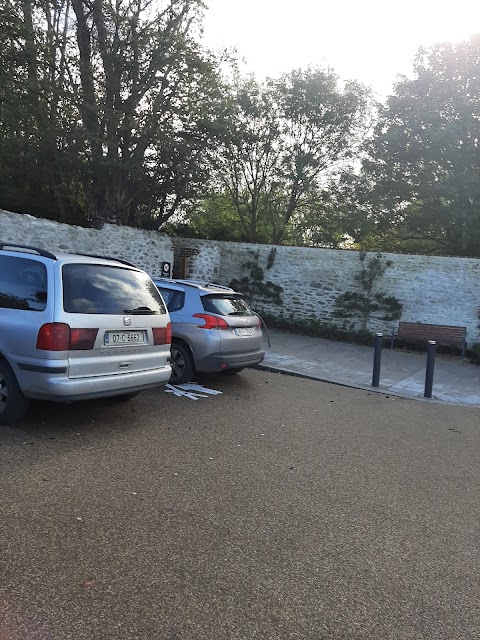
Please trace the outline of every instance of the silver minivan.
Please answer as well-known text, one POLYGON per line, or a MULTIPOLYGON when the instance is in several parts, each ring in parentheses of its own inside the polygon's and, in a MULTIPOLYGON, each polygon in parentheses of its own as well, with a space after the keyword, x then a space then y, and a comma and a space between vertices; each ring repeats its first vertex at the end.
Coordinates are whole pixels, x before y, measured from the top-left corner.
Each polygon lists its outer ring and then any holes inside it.
POLYGON ((141 391, 168 382, 171 374, 170 356, 171 328, 169 315, 155 285, 144 271, 121 260, 83 255, 55 254, 36 248, 0 244, 0 423, 15 422, 26 413, 31 398, 68 402, 109 396, 130 399, 141 391))

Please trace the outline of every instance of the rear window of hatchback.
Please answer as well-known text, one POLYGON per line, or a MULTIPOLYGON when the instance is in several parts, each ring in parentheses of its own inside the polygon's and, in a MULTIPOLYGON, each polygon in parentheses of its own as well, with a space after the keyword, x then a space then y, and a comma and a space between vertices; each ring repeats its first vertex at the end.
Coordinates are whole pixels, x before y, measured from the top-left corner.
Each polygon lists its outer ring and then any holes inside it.
POLYGON ((240 296, 220 294, 211 294, 202 296, 202 302, 204 309, 207 313, 212 313, 225 316, 251 316, 255 314, 248 306, 244 300, 240 296))
POLYGON ((63 287, 63 304, 65 312, 82 314, 137 315, 157 315, 166 313, 165 305, 157 289, 149 277, 145 273, 126 268, 97 264, 86 264, 73 263, 64 265, 62 269, 63 287))

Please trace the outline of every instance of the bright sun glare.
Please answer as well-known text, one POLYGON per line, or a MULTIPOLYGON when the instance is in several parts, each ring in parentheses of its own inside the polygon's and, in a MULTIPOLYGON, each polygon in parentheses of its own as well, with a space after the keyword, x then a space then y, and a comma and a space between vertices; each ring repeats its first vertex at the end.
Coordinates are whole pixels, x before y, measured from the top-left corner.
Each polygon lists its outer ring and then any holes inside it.
POLYGON ((463 40, 480 30, 480 1, 458 0, 449 4, 431 0, 403 0, 402 4, 380 0, 346 0, 340 3, 321 3, 316 0, 298 0, 291 2, 272 0, 206 0, 209 7, 205 21, 205 45, 212 47, 236 47, 240 56, 246 59, 246 70, 255 72, 259 77, 278 75, 293 68, 311 65, 329 65, 344 79, 356 79, 371 85, 381 95, 390 92, 397 74, 410 74, 414 55, 420 46, 429 46, 437 42, 463 40))

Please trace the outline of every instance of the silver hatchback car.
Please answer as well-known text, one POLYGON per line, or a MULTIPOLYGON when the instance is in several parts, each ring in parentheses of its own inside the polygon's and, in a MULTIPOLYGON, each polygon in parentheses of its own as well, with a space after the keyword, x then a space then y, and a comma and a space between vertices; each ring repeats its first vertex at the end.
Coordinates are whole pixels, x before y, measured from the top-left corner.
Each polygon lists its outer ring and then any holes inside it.
POLYGON ((171 332, 170 318, 158 290, 145 272, 123 261, 85 255, 57 255, 35 248, 0 244, 0 423, 14 422, 24 416, 31 398, 70 401, 112 396, 129 399, 142 390, 165 384, 171 376, 170 354, 171 332))
POLYGON ((153 277, 153 279, 166 303, 172 321, 172 374, 171 383, 180 384, 191 380, 195 372, 222 372, 226 374, 236 374, 246 367, 260 363, 264 357, 263 336, 260 319, 248 306, 243 299, 241 294, 228 287, 192 280, 178 280, 153 277))

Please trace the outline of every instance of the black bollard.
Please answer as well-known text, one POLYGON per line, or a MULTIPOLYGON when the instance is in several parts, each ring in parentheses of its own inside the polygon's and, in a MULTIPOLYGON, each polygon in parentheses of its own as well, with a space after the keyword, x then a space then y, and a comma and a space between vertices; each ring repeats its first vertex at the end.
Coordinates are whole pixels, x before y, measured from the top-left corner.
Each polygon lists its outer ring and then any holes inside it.
POLYGON ((436 348, 436 341, 429 340, 427 344, 427 359, 426 370, 425 383, 424 398, 432 398, 433 379, 434 371, 435 358, 436 348))
POLYGON ((374 362, 373 366, 372 387, 379 387, 380 373, 383 333, 376 333, 375 337, 374 346, 374 362))

